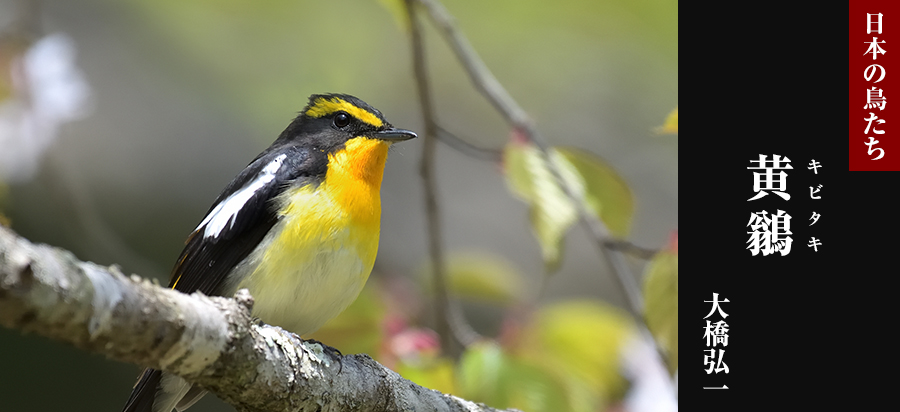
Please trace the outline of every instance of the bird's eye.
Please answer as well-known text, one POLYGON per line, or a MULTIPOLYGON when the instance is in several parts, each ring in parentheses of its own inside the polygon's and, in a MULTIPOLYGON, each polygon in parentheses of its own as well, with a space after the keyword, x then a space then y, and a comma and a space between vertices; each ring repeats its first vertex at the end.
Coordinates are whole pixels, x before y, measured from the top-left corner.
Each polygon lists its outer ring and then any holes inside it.
POLYGON ((350 124, 350 117, 347 113, 341 112, 336 114, 333 120, 334 125, 339 128, 343 128, 350 124))

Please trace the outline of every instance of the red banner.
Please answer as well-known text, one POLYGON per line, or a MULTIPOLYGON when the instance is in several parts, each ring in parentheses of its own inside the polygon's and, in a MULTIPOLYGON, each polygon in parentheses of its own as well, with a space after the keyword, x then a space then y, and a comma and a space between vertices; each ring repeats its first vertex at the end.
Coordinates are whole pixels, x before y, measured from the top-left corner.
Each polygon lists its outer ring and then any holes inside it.
POLYGON ((900 6, 887 1, 851 1, 849 9, 849 117, 849 171, 900 171, 900 115, 892 117, 892 113, 900 113, 900 85, 900 52, 900 6), (888 99, 895 102, 887 106, 888 99))

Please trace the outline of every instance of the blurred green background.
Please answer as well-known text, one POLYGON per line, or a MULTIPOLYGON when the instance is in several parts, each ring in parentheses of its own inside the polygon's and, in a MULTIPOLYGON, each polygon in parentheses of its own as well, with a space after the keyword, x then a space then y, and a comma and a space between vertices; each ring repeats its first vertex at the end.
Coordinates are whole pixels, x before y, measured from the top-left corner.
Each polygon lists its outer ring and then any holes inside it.
MULTIPOLYGON (((90 116, 63 125, 29 181, 0 182, 0 208, 16 231, 31 240, 70 249, 81 259, 122 266, 125 271, 165 282, 184 241, 223 186, 278 135, 315 92, 351 93, 380 109, 394 126, 422 131, 408 39, 402 21, 389 10, 394 1, 81 0, 0 1, 0 33, 7 35, 31 9, 38 34, 65 33, 75 42, 77 63, 92 91, 90 116)), ((552 144, 585 149, 603 158, 625 179, 634 194, 635 208, 630 240, 639 245, 662 249, 677 226, 677 137, 653 132, 678 104, 678 50, 677 1, 613 1, 463 0, 444 3, 482 58, 552 144)), ((553 310, 603 314, 569 326, 575 330, 607 315, 613 324, 628 323, 615 307, 625 308, 622 294, 586 232, 577 226, 568 233, 561 267, 542 290, 544 264, 528 223, 528 206, 511 196, 498 164, 468 157, 440 143, 437 154, 438 189, 446 248, 453 264, 479 267, 469 279, 500 277, 502 285, 493 297, 465 300, 466 319, 482 334, 499 338, 513 354, 556 343, 516 344, 529 329, 549 319, 572 319, 553 310), (517 329, 511 312, 533 310, 533 299, 548 306, 517 329)), ((85 411, 120 410, 140 369, 43 339, 0 328, 0 409, 10 412, 56 410, 85 411)), ((361 304, 389 314, 398 307, 412 314, 398 321, 404 327, 433 327, 429 295, 404 303, 403 298, 425 293, 427 252, 423 194, 418 169, 422 138, 392 148, 382 188, 382 235, 376 268, 361 304)), ((509 127, 472 86, 445 42, 425 19, 427 60, 440 124, 479 146, 501 149, 509 138, 509 127)), ((337 319, 322 339, 347 353, 384 346, 397 330, 382 318, 362 319, 349 316, 337 319), (366 340, 352 334, 373 325, 378 332, 366 340)), ((469 377, 478 371, 477 356, 504 358, 487 345, 463 359, 469 377)), ((190 411, 231 410, 209 395, 190 411)), ((507 369, 519 376, 538 375, 539 366, 521 363, 507 369)), ((451 386, 459 394, 472 379, 458 376, 451 386)), ((642 273, 645 261, 631 260, 635 273, 642 273)), ((398 351, 382 350, 387 365, 398 351)), ((496 388, 510 401, 517 393, 496 388)))

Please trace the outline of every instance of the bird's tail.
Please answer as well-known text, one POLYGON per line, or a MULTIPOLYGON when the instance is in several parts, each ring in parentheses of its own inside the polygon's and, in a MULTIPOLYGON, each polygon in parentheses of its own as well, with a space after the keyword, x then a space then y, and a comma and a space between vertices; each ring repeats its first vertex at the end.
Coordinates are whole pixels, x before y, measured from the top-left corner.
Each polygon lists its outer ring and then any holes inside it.
POLYGON ((192 388, 191 384, 177 376, 150 368, 144 370, 134 388, 122 412, 171 412, 174 408, 181 412, 196 403, 207 391, 199 388, 192 388))
POLYGON ((132 392, 122 412, 152 412, 152 407, 158 390, 160 385, 161 375, 161 371, 148 368, 143 371, 134 387, 132 392))

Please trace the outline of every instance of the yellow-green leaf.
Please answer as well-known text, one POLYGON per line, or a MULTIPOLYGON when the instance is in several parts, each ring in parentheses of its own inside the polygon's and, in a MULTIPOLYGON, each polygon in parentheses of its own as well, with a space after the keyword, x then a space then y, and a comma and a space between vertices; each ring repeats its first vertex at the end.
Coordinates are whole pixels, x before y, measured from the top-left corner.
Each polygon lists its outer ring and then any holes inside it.
POLYGON ((458 393, 455 383, 455 366, 452 361, 444 358, 439 358, 424 364, 412 364, 401 361, 396 368, 396 372, 405 378, 422 386, 431 389, 437 390, 444 393, 458 393))
POLYGON ((495 405, 502 400, 498 396, 500 392, 501 379, 505 366, 505 357, 501 349, 494 341, 482 341, 469 346, 463 354, 459 362, 458 387, 463 397, 478 402, 493 402, 495 405))
POLYGON ((406 10, 406 5, 404 0, 377 0, 392 16, 398 27, 405 32, 409 32, 409 17, 406 10))
POLYGON ((586 209, 605 224, 613 236, 623 238, 627 236, 630 230, 634 209, 634 203, 631 191, 623 179, 603 160, 589 152, 578 149, 558 147, 553 152, 554 161, 559 165, 564 177, 570 182, 570 186, 583 197, 586 209))
POLYGON ((644 278, 645 316, 649 329, 654 336, 658 344, 667 354, 669 371, 674 374, 678 364, 678 259, 677 246, 674 249, 670 247, 656 254, 647 267, 644 278))
POLYGON ((450 288, 454 295, 461 298, 500 304, 511 304, 523 301, 525 290, 525 283, 521 275, 509 262, 494 255, 483 253, 455 253, 448 256, 446 265, 450 288))
POLYGON ((553 412, 560 411, 583 412, 591 412, 597 409, 574 409, 570 401, 571 397, 567 388, 560 378, 559 374, 540 365, 512 359, 508 364, 503 383, 503 392, 505 396, 505 402, 497 404, 500 408, 513 408, 524 411, 535 412, 553 412))
POLYGON ((533 230, 541 247, 543 257, 547 271, 552 272, 559 268, 564 234, 575 221, 578 216, 574 205, 559 186, 540 150, 533 145, 516 142, 512 142, 506 145, 504 156, 504 164, 507 181, 511 191, 530 205, 529 216, 533 230))
POLYGON ((667 117, 664 124, 662 126, 657 128, 657 133, 664 134, 678 134, 678 108, 676 107, 667 117))
POLYGON ((370 281, 357 298, 343 313, 327 322, 323 327, 309 336, 303 336, 324 342, 331 346, 339 348, 344 354, 365 353, 374 354, 378 352, 384 333, 381 322, 385 315, 385 306, 380 297, 378 291, 377 283, 370 281))

